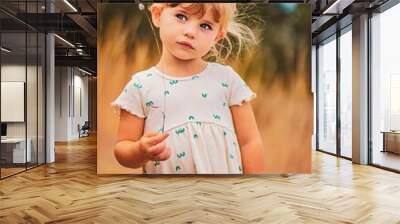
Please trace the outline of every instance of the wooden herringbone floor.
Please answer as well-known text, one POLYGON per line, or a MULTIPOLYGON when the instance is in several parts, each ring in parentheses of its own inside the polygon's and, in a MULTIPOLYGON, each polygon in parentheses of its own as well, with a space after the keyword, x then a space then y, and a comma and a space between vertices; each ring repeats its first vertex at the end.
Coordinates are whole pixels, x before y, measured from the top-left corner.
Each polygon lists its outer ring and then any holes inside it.
POLYGON ((96 139, 92 137, 64 145, 57 145, 56 163, 40 167, 0 181, 0 223, 173 223, 374 223, 400 223, 400 175, 368 166, 352 165, 350 161, 336 158, 316 151, 313 155, 313 175, 290 175, 286 177, 278 175, 222 177, 143 177, 126 175, 100 176, 96 175, 96 139))

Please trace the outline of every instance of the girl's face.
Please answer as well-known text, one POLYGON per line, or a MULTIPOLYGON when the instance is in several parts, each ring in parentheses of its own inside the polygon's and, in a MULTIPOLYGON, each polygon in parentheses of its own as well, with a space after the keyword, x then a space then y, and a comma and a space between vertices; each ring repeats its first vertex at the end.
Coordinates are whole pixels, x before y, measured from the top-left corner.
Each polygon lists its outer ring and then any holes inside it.
POLYGON ((163 44, 163 48, 176 57, 182 60, 186 60, 199 59, 208 53, 213 45, 223 37, 223 33, 221 30, 221 25, 214 20, 212 10, 207 9, 203 17, 192 13, 178 5, 175 7, 154 7, 152 10, 152 17, 154 25, 160 29, 160 38, 163 44))

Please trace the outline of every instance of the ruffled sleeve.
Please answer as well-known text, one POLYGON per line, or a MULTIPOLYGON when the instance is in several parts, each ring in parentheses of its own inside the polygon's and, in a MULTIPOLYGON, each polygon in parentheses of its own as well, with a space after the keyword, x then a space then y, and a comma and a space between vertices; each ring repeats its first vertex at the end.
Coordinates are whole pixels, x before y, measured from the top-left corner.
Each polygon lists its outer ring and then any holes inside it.
POLYGON ((137 116, 137 117, 144 118, 146 117, 145 112, 143 101, 142 92, 143 85, 140 81, 136 74, 132 78, 126 85, 118 97, 111 104, 117 114, 119 115, 121 109, 125 110, 130 113, 137 116))
POLYGON ((229 84, 230 82, 229 89, 229 104, 230 106, 237 105, 241 105, 245 102, 248 102, 256 98, 256 93, 254 93, 241 77, 234 69, 229 66, 228 65, 229 75, 229 84))

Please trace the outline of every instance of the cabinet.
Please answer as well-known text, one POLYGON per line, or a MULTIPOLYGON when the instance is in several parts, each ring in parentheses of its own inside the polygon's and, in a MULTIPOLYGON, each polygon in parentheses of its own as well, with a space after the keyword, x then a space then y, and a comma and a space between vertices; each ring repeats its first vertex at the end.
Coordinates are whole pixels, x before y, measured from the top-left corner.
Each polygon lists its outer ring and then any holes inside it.
POLYGON ((383 152, 390 152, 400 154, 400 132, 396 132, 390 131, 392 132, 382 132, 383 134, 383 152))

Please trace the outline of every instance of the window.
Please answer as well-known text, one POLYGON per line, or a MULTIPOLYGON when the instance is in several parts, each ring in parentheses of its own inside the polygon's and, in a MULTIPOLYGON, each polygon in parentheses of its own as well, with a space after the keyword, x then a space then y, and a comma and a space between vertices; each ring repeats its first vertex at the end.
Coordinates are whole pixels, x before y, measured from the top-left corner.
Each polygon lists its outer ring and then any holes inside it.
POLYGON ((340 37, 340 123, 340 144, 341 142, 340 150, 340 154, 345 157, 352 158, 352 37, 351 26, 350 26, 343 31, 340 37))
POLYGON ((371 58, 372 62, 371 81, 371 97, 370 101, 371 107, 371 127, 372 153, 371 155, 373 164, 397 170, 400 170, 400 132, 395 132, 400 130, 400 64, 398 59, 400 50, 400 31, 397 24, 400 20, 400 3, 387 10, 378 14, 374 14, 371 20, 371 58))
POLYGON ((318 50, 318 105, 318 149, 324 151, 332 153, 336 153, 336 83, 336 36, 333 36, 324 43, 320 44, 318 50))

